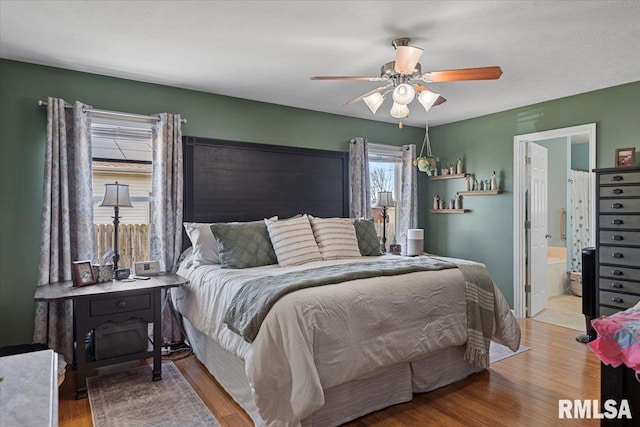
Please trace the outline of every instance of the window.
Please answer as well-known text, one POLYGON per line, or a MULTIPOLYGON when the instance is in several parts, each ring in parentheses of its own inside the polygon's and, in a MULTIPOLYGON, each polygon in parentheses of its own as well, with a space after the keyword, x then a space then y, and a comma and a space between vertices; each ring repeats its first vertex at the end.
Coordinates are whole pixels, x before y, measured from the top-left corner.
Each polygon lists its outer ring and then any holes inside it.
POLYGON ((98 259, 109 249, 113 249, 113 221, 114 209, 110 207, 99 207, 105 193, 105 184, 117 182, 128 185, 133 208, 120 208, 119 243, 120 265, 131 268, 134 262, 149 260, 150 205, 152 186, 152 122, 133 118, 116 118, 93 113, 91 127, 92 147, 92 175, 94 218, 96 243, 95 254, 98 259))
POLYGON ((402 148, 400 147, 379 144, 369 143, 368 148, 369 170, 370 180, 372 212, 379 236, 382 236, 382 208, 376 208, 378 192, 383 191, 391 191, 395 202, 396 206, 387 209, 387 217, 388 224, 386 232, 387 238, 387 245, 397 241, 398 229, 396 218, 396 214, 400 202, 400 198, 402 163, 402 148))

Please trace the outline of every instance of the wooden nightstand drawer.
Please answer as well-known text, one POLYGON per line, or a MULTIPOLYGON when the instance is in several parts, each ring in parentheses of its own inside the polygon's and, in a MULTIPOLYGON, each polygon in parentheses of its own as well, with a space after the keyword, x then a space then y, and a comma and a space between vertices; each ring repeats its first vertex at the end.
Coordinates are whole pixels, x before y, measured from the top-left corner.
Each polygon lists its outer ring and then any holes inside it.
POLYGON ((604 291, 600 291, 600 304, 622 308, 623 310, 629 308, 633 306, 640 301, 640 295, 631 295, 613 292, 604 291))
POLYGON ((91 317, 108 315, 143 310, 151 309, 151 293, 145 293, 143 294, 125 296, 118 296, 111 298, 92 299, 90 302, 89 313, 91 317))

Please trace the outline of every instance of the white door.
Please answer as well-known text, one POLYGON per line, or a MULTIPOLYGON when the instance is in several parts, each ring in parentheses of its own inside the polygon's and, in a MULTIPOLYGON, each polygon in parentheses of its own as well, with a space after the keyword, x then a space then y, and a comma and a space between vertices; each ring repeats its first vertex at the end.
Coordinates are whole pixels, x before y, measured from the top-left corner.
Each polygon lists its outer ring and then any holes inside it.
POLYGON ((547 149, 529 141, 528 146, 528 154, 530 161, 528 186, 529 190, 528 207, 530 226, 529 232, 528 263, 528 283, 530 287, 528 314, 532 317, 547 307, 547 248, 548 228, 547 163, 547 149))

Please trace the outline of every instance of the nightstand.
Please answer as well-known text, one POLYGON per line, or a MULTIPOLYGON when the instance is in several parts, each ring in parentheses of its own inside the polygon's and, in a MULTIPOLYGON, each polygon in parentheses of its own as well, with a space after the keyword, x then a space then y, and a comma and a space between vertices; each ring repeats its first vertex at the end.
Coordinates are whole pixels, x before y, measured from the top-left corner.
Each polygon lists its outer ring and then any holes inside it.
POLYGON ((161 380, 161 340, 161 290, 188 284, 188 280, 176 274, 168 273, 151 277, 147 280, 136 280, 132 282, 112 281, 81 287, 74 287, 72 281, 62 282, 36 287, 35 300, 47 302, 58 300, 72 299, 74 307, 74 320, 75 362, 77 366, 76 399, 87 397, 86 378, 86 370, 128 361, 153 357, 154 362, 152 376, 153 381, 161 380), (146 350, 101 360, 96 360, 91 345, 87 345, 87 336, 91 331, 107 322, 121 323, 132 319, 140 319, 145 322, 153 324, 153 345, 146 350))

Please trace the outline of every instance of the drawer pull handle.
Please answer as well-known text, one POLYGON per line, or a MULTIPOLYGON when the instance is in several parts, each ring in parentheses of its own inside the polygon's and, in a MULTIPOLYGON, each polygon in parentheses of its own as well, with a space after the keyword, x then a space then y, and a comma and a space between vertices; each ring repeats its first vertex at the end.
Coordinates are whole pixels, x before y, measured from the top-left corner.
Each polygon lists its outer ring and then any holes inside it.
POLYGON ((622 189, 618 189, 616 188, 611 191, 612 194, 622 194, 623 192, 623 190, 622 189))
POLYGON ((611 283, 611 285, 612 288, 621 289, 623 288, 623 285, 620 283, 615 282, 611 283))
POLYGON ((622 258, 625 256, 621 253, 617 252, 615 253, 613 253, 612 256, 614 258, 622 258))
POLYGON ((623 224, 623 221, 619 219, 615 219, 610 222, 614 225, 619 225, 623 224))
POLYGON ((612 240, 620 241, 625 239, 624 238, 622 235, 613 235, 612 238, 612 240))
POLYGON ((126 302, 125 301, 121 301, 117 303, 117 306, 120 308, 124 308, 126 306, 126 302))
POLYGON ((612 181, 622 181, 624 179, 623 176, 616 175, 611 178, 612 181))
POLYGON ((613 203, 611 206, 612 209, 618 209, 623 208, 623 204, 619 203, 613 203))
POLYGON ((619 270, 612 270, 611 274, 615 276, 622 276, 623 274, 623 272, 619 270))
POLYGON ((611 300, 612 302, 617 303, 624 303, 624 300, 622 298, 618 297, 612 297, 611 300))

